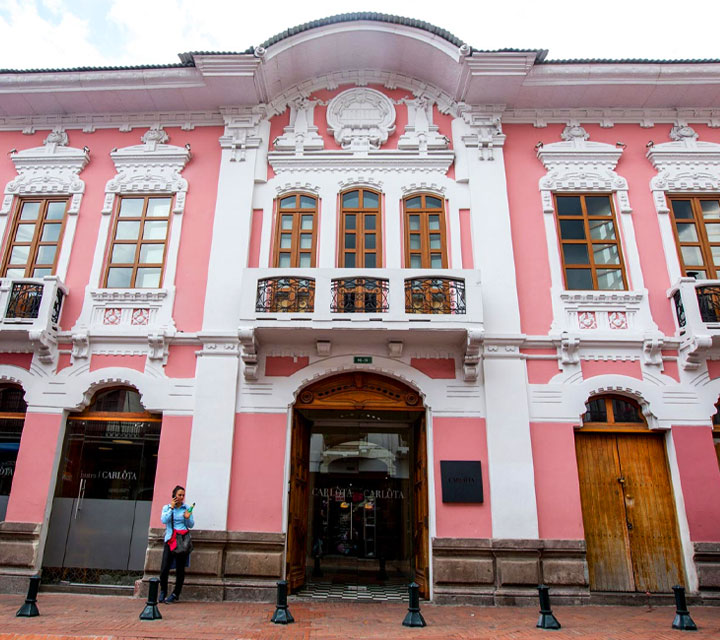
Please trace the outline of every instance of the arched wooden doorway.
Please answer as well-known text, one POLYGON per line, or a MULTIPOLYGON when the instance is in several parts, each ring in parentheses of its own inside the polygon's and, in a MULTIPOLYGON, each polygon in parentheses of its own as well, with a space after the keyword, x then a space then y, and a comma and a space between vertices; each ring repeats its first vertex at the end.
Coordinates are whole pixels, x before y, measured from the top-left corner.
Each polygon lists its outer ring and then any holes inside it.
POLYGON ((385 574, 385 560, 406 552, 412 576, 419 585, 424 596, 429 596, 429 562, 427 456, 424 406, 418 392, 395 379, 368 372, 350 372, 323 379, 301 390, 293 409, 290 467, 290 485, 286 576, 292 591, 304 585, 309 568, 308 559, 315 556, 329 557, 333 552, 360 557, 367 565, 371 559, 377 561, 379 574, 385 574), (394 549, 391 530, 378 531, 389 522, 395 522, 395 537, 410 532, 403 552, 394 549), (349 480, 341 487, 329 489, 323 472, 337 478, 349 480), (363 518, 358 537, 359 542, 353 543, 353 511, 363 518), (339 515, 334 524, 332 513, 338 509, 347 509, 347 516, 339 515), (349 517, 349 531, 339 531, 349 517), (337 543, 338 536, 346 536, 344 546, 337 543), (386 508, 388 516, 377 515, 386 508))
POLYGON ((591 591, 669 593, 673 585, 684 584, 684 574, 672 486, 670 479, 663 435, 649 430, 638 403, 628 398, 615 395, 593 397, 587 402, 582 428, 577 431, 575 439, 591 591))
POLYGON ((27 405, 24 399, 24 392, 21 387, 14 385, 1 385, 0 390, 0 522, 5 519, 6 511, 22 434, 27 405))

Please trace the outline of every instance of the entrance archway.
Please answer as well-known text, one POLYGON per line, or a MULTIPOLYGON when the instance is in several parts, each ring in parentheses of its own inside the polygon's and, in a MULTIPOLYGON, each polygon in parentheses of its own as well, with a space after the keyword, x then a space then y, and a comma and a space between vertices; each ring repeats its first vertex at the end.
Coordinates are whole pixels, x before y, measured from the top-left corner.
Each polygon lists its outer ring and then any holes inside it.
POLYGON ((43 577, 46 582, 62 582, 124 586, 131 586, 143 573, 162 417, 145 411, 137 391, 128 387, 99 390, 86 410, 68 417, 43 562, 43 577))
POLYGON ((591 591, 669 593, 673 585, 684 584, 684 574, 672 486, 670 479, 663 435, 649 430, 638 404, 627 397, 611 395, 590 398, 583 419, 583 427, 576 432, 575 439, 591 591))
POLYGON ((429 561, 427 451, 425 423, 425 408, 417 391, 392 378, 369 372, 349 372, 320 380, 301 390, 293 408, 290 465, 290 485, 286 576, 291 590, 296 591, 309 579, 322 578, 335 584, 347 582, 373 583, 412 578, 420 585, 422 595, 429 596, 429 561))

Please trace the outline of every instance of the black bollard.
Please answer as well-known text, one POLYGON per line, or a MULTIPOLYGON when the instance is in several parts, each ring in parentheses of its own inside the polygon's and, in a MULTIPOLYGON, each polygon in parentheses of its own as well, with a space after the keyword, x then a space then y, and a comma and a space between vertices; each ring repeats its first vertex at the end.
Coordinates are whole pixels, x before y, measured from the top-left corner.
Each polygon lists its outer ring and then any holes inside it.
POLYGON ((412 627, 425 627, 426 623, 420 611, 419 598, 419 585, 413 581, 408 587, 409 595, 409 603, 408 612, 402 623, 403 626, 412 627))
POLYGON ((36 602, 37 602, 37 596, 40 584, 40 575, 35 575, 29 578, 29 584, 27 596, 25 602, 16 613, 16 617, 34 617, 40 615, 36 602))
POLYGON ((288 588, 287 582, 285 580, 277 581, 277 602, 276 609, 270 621, 276 624, 289 624, 294 622, 294 619, 289 610, 287 602, 288 588))
POLYGON ((691 617, 687 608, 685 593, 685 588, 682 586, 672 586, 676 603, 676 614, 672 626, 673 629, 688 631, 696 631, 697 627, 691 617))
POLYGON ((149 579, 149 583, 148 598, 145 607, 139 617, 142 620, 153 620, 162 619, 162 616, 159 611, 157 604, 158 591, 160 580, 154 577, 149 579))
POLYGON ((536 627, 539 628, 553 630, 557 630, 561 628, 559 621, 555 617, 551 609, 549 593, 549 588, 544 585, 539 585, 538 588, 540 604, 540 615, 536 627))

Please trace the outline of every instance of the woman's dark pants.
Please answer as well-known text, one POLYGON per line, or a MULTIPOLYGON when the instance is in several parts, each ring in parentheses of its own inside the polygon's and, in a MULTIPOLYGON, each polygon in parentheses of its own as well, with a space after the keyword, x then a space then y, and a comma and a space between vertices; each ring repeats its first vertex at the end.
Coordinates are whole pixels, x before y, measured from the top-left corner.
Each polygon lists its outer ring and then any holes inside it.
POLYGON ((167 541, 164 544, 160 575, 160 591, 167 594, 168 588, 168 580, 171 563, 174 557, 176 564, 176 579, 173 593, 179 598, 184 583, 187 558, 187 554, 174 554, 170 549, 167 541))

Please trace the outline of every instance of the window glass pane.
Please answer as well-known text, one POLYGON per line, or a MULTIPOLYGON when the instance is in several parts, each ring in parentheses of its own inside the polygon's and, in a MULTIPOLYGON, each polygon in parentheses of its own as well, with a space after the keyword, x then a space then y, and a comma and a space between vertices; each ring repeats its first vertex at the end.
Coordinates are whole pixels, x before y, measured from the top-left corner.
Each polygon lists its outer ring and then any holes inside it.
POLYGON ((301 220, 301 229, 306 230, 312 230, 313 226, 313 215, 302 215, 301 220))
POLYGON ((614 398, 611 400, 612 404, 614 417, 615 422, 637 422, 642 423, 643 421, 641 417, 637 406, 632 402, 621 399, 614 398))
POLYGON ((144 225, 143 235, 143 239, 165 239, 167 234, 167 221, 146 221, 144 225))
POLYGON ((376 247, 376 235, 373 233, 368 233, 370 234, 366 234, 364 239, 365 241, 365 248, 368 249, 375 249, 376 247))
POLYGON ((306 196, 300 196, 300 207, 304 209, 314 209, 316 205, 316 201, 314 198, 306 196))
POLYGON ((30 251, 30 246, 15 246, 12 250, 10 258, 10 264, 17 265, 26 264, 28 260, 30 251))
POLYGON ((584 244, 562 244, 564 258, 565 264, 589 264, 589 258, 587 246, 584 244))
POLYGON ((366 253, 365 256, 365 267, 370 268, 374 268, 377 266, 376 263, 376 254, 374 253, 366 253))
POLYGON ((617 245, 612 244, 605 245, 595 244, 593 247, 594 260, 597 265, 602 264, 618 264, 620 263, 617 245))
POLYGON ((61 223, 46 223, 43 227, 43 229, 41 237, 41 241, 46 242, 54 242, 58 240, 60 236, 62 225, 61 223))
POLYGON ((44 268, 40 267, 42 268, 35 268, 33 271, 33 277, 38 278, 44 277, 50 275, 52 275, 52 270, 49 268, 44 268))
POLYGON ((13 268, 15 269, 7 269, 6 272, 6 277, 9 278, 23 278, 25 274, 25 273, 24 269, 19 269, 13 268))
POLYGON ((352 191, 347 193, 343 194, 343 206, 349 208, 359 208, 359 191, 352 191))
POLYGON ((141 217, 144 203, 144 199, 128 198, 121 199, 119 216, 124 217, 141 217))
POLYGON ((170 212, 171 198, 150 198, 148 202, 147 213, 146 215, 150 217, 168 217, 170 212))
POLYGON ((442 202, 443 201, 438 198, 430 196, 426 196, 426 208, 441 208, 442 206, 442 202))
POLYGON ((164 244, 142 244, 138 261, 142 264, 163 264, 164 244))
POLYGON ((365 191, 363 194, 363 207, 366 209, 374 209, 378 207, 378 194, 373 192, 365 191))
POLYGON ((430 259, 430 264, 431 268, 442 268, 442 255, 440 254, 431 254, 430 259))
POLYGON ((299 266, 304 268, 312 266, 311 265, 311 255, 308 253, 304 253, 299 255, 299 266))
POLYGON ((292 246, 292 234, 282 233, 280 239, 280 248, 286 249, 290 249, 292 246))
POLYGON ((279 267, 284 268, 289 268, 290 266, 290 254, 286 253, 281 253, 279 256, 278 265, 279 267))
POLYGON ((597 398, 589 400, 586 404, 586 408, 587 410, 583 417, 583 422, 607 422, 607 410, 605 400, 604 398, 597 398))
POLYGON ((290 196, 284 198, 280 200, 280 209, 291 209, 295 208, 296 202, 296 196, 290 196))
MULTIPOLYGON (((677 229, 678 235, 680 242, 698 242, 697 230, 694 223, 677 223, 677 229)), ((720 225, 708 225, 708 227, 717 227, 720 225)))
POLYGON ((18 224, 15 242, 31 242, 34 236, 35 224, 18 224))
POLYGON ((716 246, 711 247, 711 248, 713 263, 716 266, 720 266, 720 247, 716 246))
POLYGON ((300 239, 300 249, 312 249, 312 234, 301 234, 300 239))
POLYGON ((419 197, 414 197, 407 200, 406 201, 406 207, 409 209, 417 209, 421 208, 422 203, 421 202, 421 197, 417 196, 419 197))
POLYGON ((114 244, 112 250, 111 263, 116 264, 132 264, 135 259, 136 244, 114 244))
POLYGON ((684 246, 680 248, 683 259, 684 264, 688 266, 700 266, 704 265, 704 262, 701 251, 699 247, 691 246, 684 246))
POLYGON ((376 230, 376 215, 364 215, 364 226, 366 230, 376 230))
POLYGON ((344 256, 344 258, 345 264, 343 265, 347 268, 353 268, 356 266, 355 255, 354 253, 349 253, 344 256))
MULTIPOLYGON (((720 242, 720 223, 707 223, 705 226, 709 242, 720 242)), ((682 226, 678 224, 678 228, 682 226)), ((687 225, 682 225, 683 226, 689 226, 687 225)))
POLYGON ((345 217, 345 225, 346 229, 351 230, 355 230, 356 228, 356 215, 354 214, 346 214, 345 217))
POLYGON ((701 200, 700 204, 704 219, 705 218, 720 218, 720 202, 712 200, 701 200))
POLYGON ((609 196, 586 196, 585 200, 587 212, 589 216, 612 216, 612 211, 609 196))
POLYGON ((560 220, 560 233, 562 239, 585 239, 585 229, 583 220, 560 220))
POLYGON ((593 290, 593 285, 591 271, 590 269, 566 269, 567 290, 593 290))
POLYGON ((142 268, 138 268, 135 286, 137 288, 156 288, 160 286, 161 268, 157 267, 148 268, 144 267, 142 268))
POLYGON ((59 201, 52 201, 48 203, 46 215, 46 220, 62 220, 65 211, 66 205, 65 201, 57 202, 59 201))
POLYGON ((356 249, 355 234, 350 233, 346 233, 345 236, 345 248, 348 249, 356 249))
POLYGON ((558 215, 564 216, 565 215, 582 215, 581 198, 578 196, 557 196, 556 198, 558 215))
POLYGON ((283 215, 281 218, 281 228, 284 230, 291 230, 293 225, 293 216, 291 215, 283 215))
POLYGON ((57 248, 57 245, 44 245, 38 247, 35 263, 40 265, 44 265, 53 264, 57 248))
POLYGON ((620 290, 624 289, 624 286, 622 277, 622 273, 620 269, 597 269, 598 289, 603 290, 620 290))
POLYGON ((435 214, 436 215, 428 215, 428 228, 431 230, 440 230, 440 216, 435 214))
POLYGON ((409 244, 411 250, 421 250, 421 240, 420 235, 416 234, 412 234, 409 239, 410 243, 409 244))
POLYGON ((675 218, 682 219, 692 219, 693 217, 691 202, 690 200, 672 200, 671 202, 673 211, 675 218))
POLYGON ((38 216, 40 209, 41 203, 37 202, 24 202, 22 208, 20 218, 23 220, 36 220, 38 216))
POLYGON ((410 230, 415 231, 419 231, 420 229, 420 216, 416 215, 410 215, 409 218, 409 226, 410 230))
POLYGON ((410 267, 413 268, 421 268, 421 256, 416 254, 410 256, 410 267))
POLYGON ((613 240, 617 237, 615 235, 614 222, 610 220, 591 220, 589 222, 590 235, 592 239, 607 240, 613 240))
POLYGON ((140 227, 140 221, 121 221, 117 223, 116 239, 124 240, 125 239, 134 240, 138 238, 140 227))
POLYGON ((107 287, 112 288, 128 288, 131 286, 132 270, 131 268, 110 268, 108 271, 107 287))
POLYGON ((429 245, 430 249, 442 249, 441 242, 441 238, 440 234, 430 234, 429 239, 429 245))

